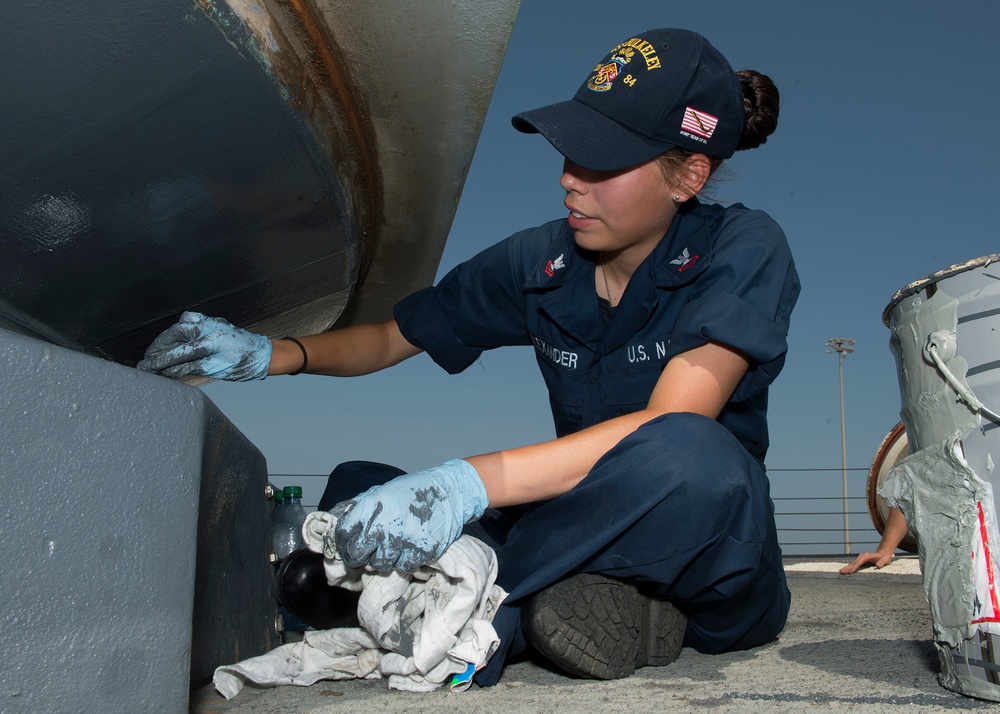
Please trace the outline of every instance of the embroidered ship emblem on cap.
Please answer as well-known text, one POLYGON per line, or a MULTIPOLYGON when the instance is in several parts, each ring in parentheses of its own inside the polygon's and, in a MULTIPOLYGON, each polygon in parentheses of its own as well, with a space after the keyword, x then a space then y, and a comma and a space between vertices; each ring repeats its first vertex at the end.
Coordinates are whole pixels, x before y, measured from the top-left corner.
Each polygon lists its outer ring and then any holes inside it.
MULTIPOLYGON (((661 65, 660 60, 653 45, 647 41, 640 38, 633 38, 613 48, 610 59, 607 63, 596 65, 593 74, 587 82, 587 87, 596 92, 606 92, 612 88, 612 83, 620 74, 624 66, 629 63, 637 51, 644 58, 647 70, 659 69, 661 65)), ((629 86, 635 86, 637 79, 630 73, 621 80, 629 86)))
POLYGON ((588 80, 587 85, 592 91, 603 92, 610 90, 612 86, 612 82, 617 78, 621 69, 631 59, 618 56, 614 56, 611 61, 606 64, 597 66, 594 70, 593 76, 588 80))

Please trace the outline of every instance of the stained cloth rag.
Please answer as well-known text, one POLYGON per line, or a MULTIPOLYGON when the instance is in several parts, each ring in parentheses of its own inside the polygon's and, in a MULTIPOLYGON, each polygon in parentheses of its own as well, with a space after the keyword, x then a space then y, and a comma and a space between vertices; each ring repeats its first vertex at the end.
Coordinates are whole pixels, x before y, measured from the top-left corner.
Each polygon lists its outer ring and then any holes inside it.
POLYGON ((264 686, 290 685, 307 686, 321 680, 388 677, 389 688, 420 692, 433 691, 448 682, 455 692, 469 688, 473 674, 485 665, 500 642, 491 621, 507 593, 495 584, 498 563, 493 550, 474 537, 462 536, 435 562, 408 573, 392 570, 383 574, 369 569, 350 569, 342 562, 334 543, 335 518, 326 512, 309 513, 302 529, 308 548, 323 554, 327 583, 361 593, 358 608, 360 627, 306 632, 303 641, 283 645, 266 654, 215 669, 214 686, 228 700, 235 697, 247 681, 264 686))

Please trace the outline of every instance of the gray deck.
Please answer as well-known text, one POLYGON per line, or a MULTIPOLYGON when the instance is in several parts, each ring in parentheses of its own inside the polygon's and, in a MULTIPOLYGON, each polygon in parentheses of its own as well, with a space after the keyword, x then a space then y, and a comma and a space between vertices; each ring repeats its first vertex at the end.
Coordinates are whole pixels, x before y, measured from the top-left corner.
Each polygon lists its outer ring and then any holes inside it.
POLYGON ((321 682, 307 688, 246 689, 229 703, 207 686, 192 698, 191 713, 204 714, 375 712, 382 714, 432 712, 650 712, 655 711, 770 712, 832 711, 877 712, 910 707, 910 711, 931 712, 957 710, 1000 709, 999 705, 969 698, 945 690, 936 682, 937 662, 930 640, 931 624, 915 557, 901 558, 882 571, 864 571, 852 576, 840 576, 836 571, 846 560, 786 561, 793 602, 789 621, 779 641, 751 651, 709 656, 685 649, 677 662, 664 668, 642 668, 628 679, 606 682, 573 679, 531 661, 510 665, 496 688, 475 688, 463 693, 414 694, 388 690, 383 680, 321 682))

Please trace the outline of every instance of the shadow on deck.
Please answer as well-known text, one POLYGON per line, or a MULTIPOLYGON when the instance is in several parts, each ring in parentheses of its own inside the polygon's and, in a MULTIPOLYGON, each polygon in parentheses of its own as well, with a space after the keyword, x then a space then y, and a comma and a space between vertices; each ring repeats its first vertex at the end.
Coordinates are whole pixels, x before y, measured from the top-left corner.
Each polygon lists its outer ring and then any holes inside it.
POLYGON ((850 577, 836 573, 846 559, 785 560, 793 599, 788 625, 778 641, 754 650, 710 656, 685 649, 678 661, 666 667, 641 669, 628 679, 606 682, 573 679, 531 660, 509 665, 499 685, 488 689, 474 687, 465 693, 413 694, 389 690, 382 680, 321 682, 307 688, 246 689, 229 703, 207 686, 192 697, 191 714, 279 712, 286 714, 378 711, 387 714, 395 712, 629 712, 710 710, 718 713, 786 711, 790 712, 836 710, 879 712, 908 706, 922 712, 997 708, 995 704, 972 699, 944 690, 937 682, 937 660, 931 641, 931 622, 915 557, 902 557, 881 571, 863 571, 850 577))

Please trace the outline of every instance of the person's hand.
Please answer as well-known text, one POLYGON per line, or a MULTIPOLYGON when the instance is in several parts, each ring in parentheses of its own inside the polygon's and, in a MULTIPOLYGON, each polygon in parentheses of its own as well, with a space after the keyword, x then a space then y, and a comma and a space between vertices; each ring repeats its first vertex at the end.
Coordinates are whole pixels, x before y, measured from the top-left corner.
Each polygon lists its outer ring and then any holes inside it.
POLYGON ((137 368, 176 379, 186 375, 201 376, 232 381, 247 381, 266 378, 271 357, 272 348, 270 338, 241 329, 220 318, 209 317, 197 312, 184 312, 177 323, 160 334, 146 350, 144 358, 137 364, 137 368))
POLYGON ((393 568, 410 572, 425 564, 436 561, 461 534, 464 525, 479 518, 489 503, 486 489, 476 470, 467 461, 456 459, 431 469, 401 476, 334 507, 331 512, 337 519, 335 534, 337 549, 347 566, 357 568, 367 565, 378 571, 387 571, 393 568))
POLYGON ((865 552, 858 555, 854 561, 840 569, 840 574, 851 574, 856 572, 863 567, 867 565, 873 565, 876 569, 880 569, 891 563, 893 559, 893 553, 886 554, 865 552))

